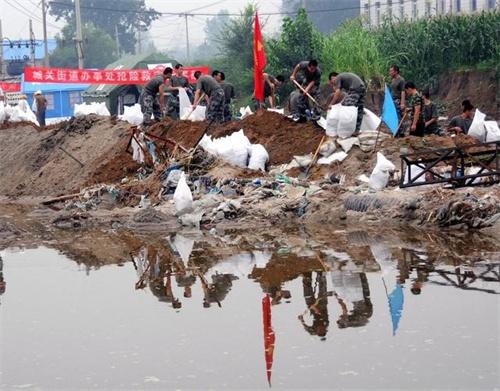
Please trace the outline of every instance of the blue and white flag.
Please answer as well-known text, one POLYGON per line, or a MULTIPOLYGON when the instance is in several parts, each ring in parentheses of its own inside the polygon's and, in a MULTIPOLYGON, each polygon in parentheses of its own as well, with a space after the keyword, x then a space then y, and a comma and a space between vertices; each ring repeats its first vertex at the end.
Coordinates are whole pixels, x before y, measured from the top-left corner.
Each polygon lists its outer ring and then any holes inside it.
POLYGON ((391 131, 394 136, 398 129, 398 125, 399 121, 397 111, 389 88, 385 84, 385 93, 382 112, 382 119, 391 131))

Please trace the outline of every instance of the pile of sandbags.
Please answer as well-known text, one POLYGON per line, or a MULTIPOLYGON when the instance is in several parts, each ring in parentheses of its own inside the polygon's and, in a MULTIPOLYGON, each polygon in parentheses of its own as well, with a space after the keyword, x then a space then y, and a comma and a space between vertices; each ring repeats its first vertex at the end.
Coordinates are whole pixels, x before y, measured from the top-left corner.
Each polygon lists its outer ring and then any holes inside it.
POLYGON ((200 146, 209 153, 217 156, 233 165, 244 168, 257 169, 264 171, 265 170, 265 166, 269 158, 268 154, 264 147, 260 144, 252 145, 248 139, 244 134, 243 129, 239 131, 231 134, 231 135, 215 139, 213 139, 209 136, 205 135, 200 142, 200 146))
POLYGON ((110 116, 110 113, 106 106, 107 105, 103 102, 100 103, 94 102, 89 103, 75 104, 74 111, 74 115, 75 117, 79 116, 83 116, 91 114, 94 114, 102 116, 110 116))
POLYGON ((8 105, 4 106, 3 103, 0 109, 0 124, 7 120, 10 122, 18 122, 25 121, 34 123, 38 126, 39 124, 37 120, 36 116, 31 109, 25 99, 21 99, 17 105, 13 106, 8 105))

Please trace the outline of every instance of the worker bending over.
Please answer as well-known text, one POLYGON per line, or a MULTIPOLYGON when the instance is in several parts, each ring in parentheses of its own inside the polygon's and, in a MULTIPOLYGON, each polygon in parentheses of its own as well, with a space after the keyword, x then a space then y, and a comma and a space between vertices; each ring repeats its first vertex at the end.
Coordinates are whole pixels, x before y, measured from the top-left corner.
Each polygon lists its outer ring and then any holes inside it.
POLYGON ((221 123, 224 121, 224 106, 225 98, 224 91, 219 83, 210 75, 202 75, 200 71, 196 71, 194 74, 196 81, 197 79, 195 96, 193 104, 193 108, 196 108, 202 97, 202 92, 208 99, 208 104, 206 112, 206 119, 221 123))
POLYGON ((141 112, 143 113, 143 127, 148 127, 151 123, 151 115, 153 115, 155 121, 160 121, 165 108, 164 86, 171 77, 172 75, 172 68, 166 67, 162 73, 152 78, 144 87, 139 100, 141 108, 141 112))
POLYGON ((335 90, 330 105, 338 104, 340 101, 343 106, 353 106, 357 107, 358 114, 357 115, 355 134, 359 132, 363 116, 364 108, 364 100, 366 92, 366 88, 362 79, 354 73, 339 73, 333 72, 330 74, 335 90), (343 90, 346 94, 342 100, 342 94, 343 90))

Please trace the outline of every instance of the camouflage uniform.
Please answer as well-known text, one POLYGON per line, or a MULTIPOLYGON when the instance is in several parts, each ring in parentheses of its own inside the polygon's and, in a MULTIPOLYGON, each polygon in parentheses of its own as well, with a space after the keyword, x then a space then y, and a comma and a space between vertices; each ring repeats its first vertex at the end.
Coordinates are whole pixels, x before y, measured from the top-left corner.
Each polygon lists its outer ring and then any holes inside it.
POLYGON ((153 115, 155 120, 161 120, 162 115, 159 100, 159 95, 157 94, 154 96, 146 92, 143 92, 140 97, 140 102, 141 110, 143 114, 143 125, 148 126, 151 122, 151 115, 153 115))
POLYGON ((363 85, 362 87, 354 88, 349 89, 346 95, 341 104, 344 106, 353 106, 357 107, 358 112, 355 131, 358 132, 360 129, 361 124, 364 112, 364 102, 366 91, 366 89, 363 85))
POLYGON ((414 124, 413 123, 415 117, 415 113, 416 107, 420 107, 420 112, 418 120, 417 118, 416 131, 410 131, 410 135, 415 136, 423 137, 425 130, 425 125, 423 105, 423 99, 419 93, 415 93, 414 95, 407 97, 407 102, 406 106, 410 109, 410 120, 411 118, 410 124, 414 124))
POLYGON ((225 96, 224 92, 221 87, 213 92, 210 96, 210 101, 206 111, 206 117, 209 121, 213 121, 221 123, 224 122, 224 116, 225 96))
MULTIPOLYGON (((298 96, 296 108, 296 113, 292 113, 295 114, 304 115, 306 111, 306 110, 311 109, 309 104, 309 100, 308 96, 303 93, 299 93, 301 94, 298 96)), ((309 92, 309 96, 310 95, 317 101, 319 101, 320 97, 319 87, 318 89, 315 85, 309 92)), ((317 115, 318 114, 320 113, 318 108, 314 107, 312 109, 317 111, 317 115)), ((305 84, 303 87, 306 88, 305 84)))

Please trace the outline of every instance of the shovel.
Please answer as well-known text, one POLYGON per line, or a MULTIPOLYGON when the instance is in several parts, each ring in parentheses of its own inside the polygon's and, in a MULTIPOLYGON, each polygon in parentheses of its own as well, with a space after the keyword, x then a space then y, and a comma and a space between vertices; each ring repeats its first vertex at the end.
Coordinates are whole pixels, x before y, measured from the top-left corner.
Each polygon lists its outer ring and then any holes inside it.
POLYGON ((324 141, 326 136, 324 135, 323 135, 319 144, 314 154, 310 164, 308 166, 305 172, 299 174, 298 178, 301 179, 305 179, 308 177, 310 169, 311 169, 315 162, 321 147, 324 141))
POLYGON ((328 111, 319 104, 316 99, 315 99, 307 92, 305 90, 296 80, 292 80, 301 91, 313 102, 322 110, 324 111, 328 111))

